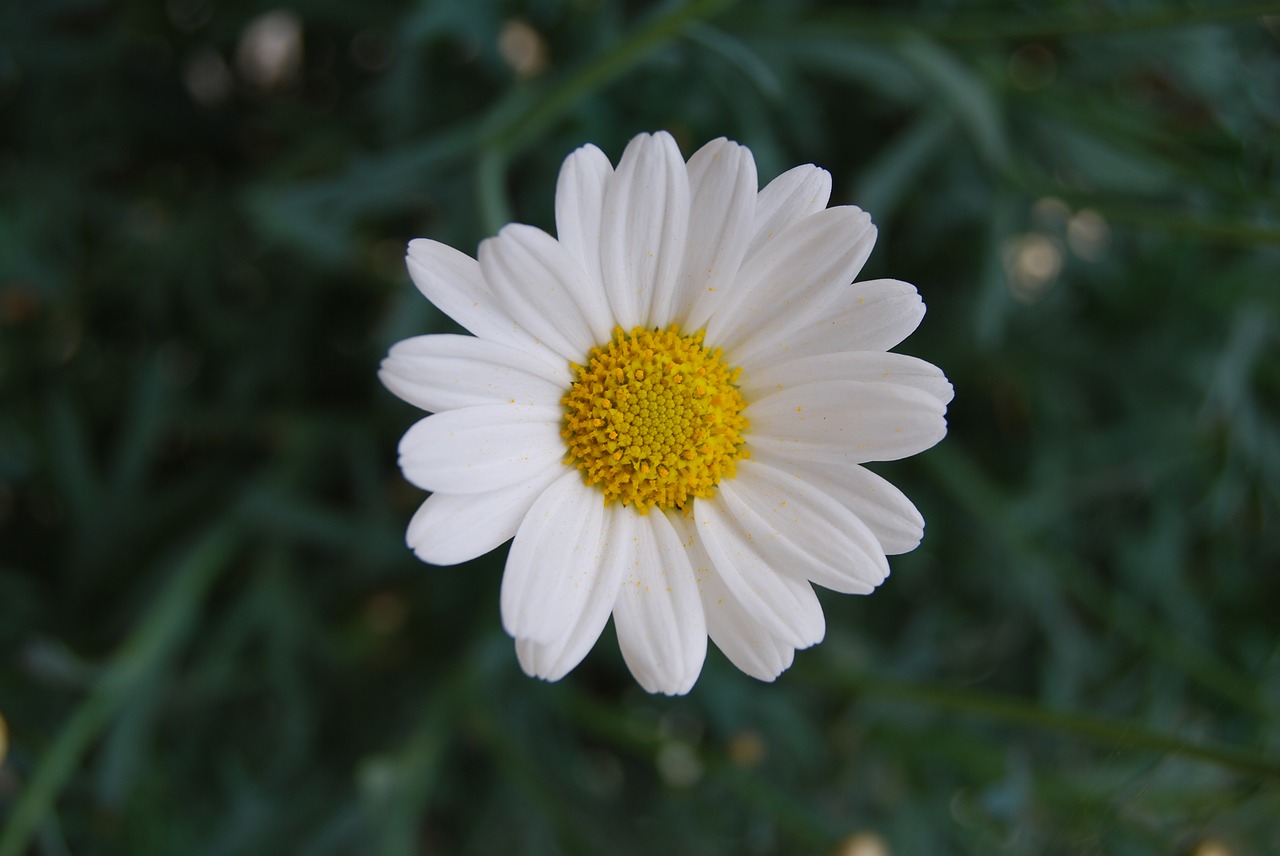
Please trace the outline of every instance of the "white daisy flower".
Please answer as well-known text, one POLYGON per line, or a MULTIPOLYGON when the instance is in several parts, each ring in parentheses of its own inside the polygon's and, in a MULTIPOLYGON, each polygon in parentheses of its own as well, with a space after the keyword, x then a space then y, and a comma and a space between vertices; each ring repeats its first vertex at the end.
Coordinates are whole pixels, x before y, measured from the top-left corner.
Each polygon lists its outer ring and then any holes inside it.
POLYGON ((828 207, 830 175, 813 165, 795 167, 759 190, 751 151, 724 138, 711 141, 685 162, 671 135, 661 132, 632 139, 615 170, 599 148, 585 145, 566 158, 556 187, 556 237, 526 225, 511 224, 480 245, 477 260, 433 240, 412 240, 406 260, 414 282, 427 298, 475 336, 427 335, 397 343, 381 366, 380 379, 397 396, 433 414, 411 427, 399 444, 400 465, 408 481, 431 493, 409 524, 407 542, 422 561, 446 566, 478 557, 514 537, 501 584, 501 618, 527 674, 557 681, 583 660, 612 614, 623 659, 647 692, 686 694, 701 672, 708 636, 740 670, 770 682, 791 664, 795 651, 821 641, 826 623, 813 584, 844 593, 870 593, 889 573, 886 555, 911 551, 921 540, 924 520, 904 494, 862 464, 904 458, 941 440, 952 388, 938 367, 888 351, 913 331, 926 311, 914 287, 896 280, 855 281, 877 233, 866 212, 851 206, 828 207))

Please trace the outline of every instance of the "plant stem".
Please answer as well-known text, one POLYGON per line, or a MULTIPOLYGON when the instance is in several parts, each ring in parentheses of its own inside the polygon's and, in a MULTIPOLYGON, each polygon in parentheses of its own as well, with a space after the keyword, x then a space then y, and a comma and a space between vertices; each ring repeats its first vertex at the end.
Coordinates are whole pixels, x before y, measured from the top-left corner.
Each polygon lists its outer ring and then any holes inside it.
POLYGON ((1227 24, 1280 14, 1280 2, 1261 2, 1236 6, 1209 7, 1191 10, 1184 8, 1155 10, 1148 12, 1110 16, 1045 16, 1041 18, 964 14, 943 18, 939 17, 925 18, 851 12, 842 10, 808 19, 804 26, 787 32, 791 38, 834 37, 858 40, 894 38, 914 33, 949 42, 1002 41, 1029 41, 1126 33, 1211 24, 1227 24))
POLYGON ((157 670, 162 669, 196 627, 195 617, 205 594, 233 552, 239 539, 235 530, 225 524, 216 527, 193 546, 169 578, 167 584, 135 631, 116 653, 98 683, 61 729, 49 750, 43 755, 28 786, 23 790, 0 837, 0 856, 20 856, 53 808, 56 800, 88 749, 135 690, 157 670))
POLYGON ((527 90, 517 90, 493 111, 497 119, 482 135, 483 143, 477 166, 477 191, 485 228, 492 234, 511 219, 503 187, 507 165, 514 156, 538 138, 551 123, 570 110, 591 93, 602 89, 668 42, 737 1, 733 0, 693 0, 660 16, 558 83, 544 94, 531 97, 527 90))
POLYGON ((1126 723, 1121 723, 1077 713, 1048 710, 1038 705, 1017 699, 988 694, 888 680, 864 675, 846 675, 821 682, 847 691, 853 690, 884 698, 1005 722, 1045 731, 1071 735, 1116 747, 1134 748, 1179 755, 1229 768, 1237 772, 1267 779, 1280 780, 1280 764, 1246 750, 1204 745, 1126 723))
POLYGON ((543 97, 537 99, 526 109, 512 113, 498 110, 505 117, 489 134, 488 144, 514 154, 529 144, 553 121, 568 111, 590 93, 601 89, 668 42, 678 37, 691 27, 717 14, 738 0, 692 0, 656 18, 562 81, 543 97))

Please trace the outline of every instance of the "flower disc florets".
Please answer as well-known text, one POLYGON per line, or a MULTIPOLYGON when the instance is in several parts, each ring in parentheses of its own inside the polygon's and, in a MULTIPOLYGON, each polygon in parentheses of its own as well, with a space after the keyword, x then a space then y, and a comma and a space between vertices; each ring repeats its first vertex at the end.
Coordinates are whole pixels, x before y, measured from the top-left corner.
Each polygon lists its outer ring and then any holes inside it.
POLYGON ((615 328, 612 341, 591 350, 585 366, 573 364, 574 381, 562 400, 566 419, 562 433, 568 448, 566 462, 582 470, 586 484, 599 487, 607 501, 619 501, 645 514, 652 507, 686 509, 694 496, 708 498, 721 479, 734 477, 735 461, 746 456, 743 434, 747 427, 744 399, 734 385, 740 370, 726 365, 719 350, 703 346, 703 331, 683 335, 674 324, 665 330, 615 328))

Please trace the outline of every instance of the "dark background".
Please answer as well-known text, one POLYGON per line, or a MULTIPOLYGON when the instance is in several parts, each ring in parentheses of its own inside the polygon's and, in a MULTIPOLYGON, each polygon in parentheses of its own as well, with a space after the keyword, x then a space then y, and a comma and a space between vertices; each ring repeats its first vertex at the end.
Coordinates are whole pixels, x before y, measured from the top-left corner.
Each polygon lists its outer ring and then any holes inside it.
POLYGON ((8 732, 0 768, 0 856, 23 854, 945 854, 1243 854, 1280 852, 1280 338, 1280 3, 894 3, 553 0, 513 3, 301 0, 279 8, 220 0, 57 0, 0 6, 0 712, 8 732), (552 227, 555 175, 565 154, 590 140, 616 160, 632 134, 667 128, 688 153, 720 134, 752 147, 764 182, 795 163, 816 162, 834 174, 833 204, 856 203, 873 213, 881 238, 865 274, 917 283, 930 312, 903 350, 941 365, 957 387, 946 441, 918 458, 877 467, 916 501, 928 522, 925 541, 871 598, 824 596, 829 636, 771 686, 743 677, 716 651, 688 698, 647 697, 627 676, 610 629, 579 670, 553 686, 523 676, 497 617, 502 551, 456 569, 421 566, 403 546, 403 530, 421 497, 395 470, 396 441, 419 415, 377 384, 376 364, 394 340, 453 327, 411 286, 402 261, 407 239, 428 236, 469 251, 509 219, 552 227))

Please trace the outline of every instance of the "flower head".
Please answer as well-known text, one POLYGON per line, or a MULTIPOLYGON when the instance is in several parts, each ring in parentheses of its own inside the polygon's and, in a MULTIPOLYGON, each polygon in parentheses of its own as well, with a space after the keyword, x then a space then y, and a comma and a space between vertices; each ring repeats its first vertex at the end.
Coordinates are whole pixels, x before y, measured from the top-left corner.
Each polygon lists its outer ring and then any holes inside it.
POLYGON ((869 593, 888 575, 887 555, 913 550, 923 535, 923 519, 904 494, 862 465, 916 454, 942 439, 952 388, 939 369, 919 359, 887 352, 915 329, 925 312, 915 288, 898 280, 855 281, 877 234, 867 214, 852 205, 827 208, 831 177, 816 166, 794 167, 760 190, 750 151, 723 138, 710 142, 685 162, 672 136, 661 132, 632 139, 615 169, 599 148, 584 145, 565 160, 556 189, 556 238, 528 225, 509 225, 479 246, 478 260, 432 240, 412 240, 406 262, 423 295, 475 336, 427 335, 397 343, 382 365, 381 381, 399 397, 432 413, 410 428, 400 443, 400 464, 408 480, 431 493, 408 525, 407 543, 426 562, 448 566, 479 556, 514 537, 501 584, 501 616, 526 673, 556 681, 583 660, 612 614, 625 662, 648 692, 686 693, 701 672, 708 635, 740 670, 769 681, 791 665, 795 650, 820 642, 826 627, 813 584, 846 593, 869 593))

